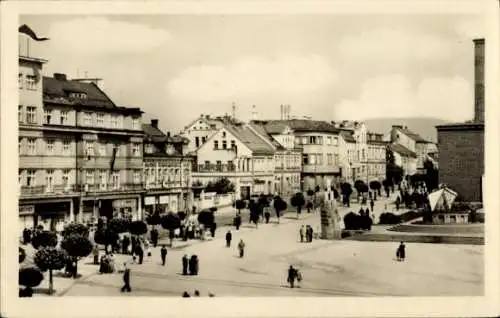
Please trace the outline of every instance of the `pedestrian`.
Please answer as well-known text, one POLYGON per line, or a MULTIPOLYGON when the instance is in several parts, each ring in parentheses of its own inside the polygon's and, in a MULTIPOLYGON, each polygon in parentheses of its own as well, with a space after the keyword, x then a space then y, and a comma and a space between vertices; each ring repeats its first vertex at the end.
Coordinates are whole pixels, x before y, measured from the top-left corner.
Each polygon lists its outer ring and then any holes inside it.
POLYGON ((239 253, 239 257, 242 258, 244 257, 244 252, 245 244, 241 238, 240 241, 238 245, 239 253))
POLYGON ((270 213, 267 208, 266 211, 264 214, 266 224, 268 224, 270 219, 270 213))
POLYGON ((186 253, 182 258, 182 275, 188 275, 188 265, 189 261, 188 256, 186 253))
POLYGON ((185 298, 190 298, 191 297, 189 293, 186 291, 184 293, 183 291, 182 297, 185 298))
POLYGON ((314 234, 313 228, 311 226, 307 226, 309 227, 308 230, 308 242, 312 242, 313 236, 313 232, 314 234))
POLYGON ((200 297, 200 292, 197 290, 194 291, 194 296, 196 297, 200 297))
POLYGON ((370 200, 370 206, 372 212, 374 208, 374 204, 375 204, 373 199, 370 200))
POLYGON ((299 232, 300 237, 300 241, 301 243, 304 242, 304 236, 305 234, 304 225, 301 225, 299 232))
POLYGON ((241 221, 241 216, 239 213, 234 219, 234 224, 236 228, 236 230, 240 230, 239 229, 241 225, 242 219, 241 221))
POLYGON ((128 248, 130 244, 130 239, 126 234, 123 238, 122 243, 122 254, 128 254, 128 248))
POLYGON ((123 277, 124 285, 121 289, 121 292, 128 291, 126 292, 131 292, 130 279, 130 269, 128 268, 126 263, 124 263, 124 272, 123 277))
POLYGON ((290 288, 294 288, 294 283, 297 275, 297 271, 291 264, 288 270, 288 274, 287 281, 290 285, 290 288))
POLYGON ((229 248, 231 244, 232 236, 232 234, 230 230, 228 230, 228 232, 226 234, 226 246, 229 248))
POLYGON ((143 263, 144 251, 142 247, 138 244, 137 246, 137 250, 136 253, 138 257, 139 258, 138 263, 141 264, 143 263))
POLYGON ((161 250, 161 256, 162 264, 164 267, 166 262, 167 250, 165 244, 163 244, 161 250))
POLYGON ((98 265, 99 263, 99 250, 97 245, 95 245, 93 249, 93 263, 94 265, 98 265))
POLYGON ((405 246, 404 242, 401 242, 397 250, 397 260, 400 261, 404 261, 405 259, 406 254, 405 250, 405 246))
POLYGON ((158 230, 154 229, 152 229, 150 234, 151 238, 151 241, 154 247, 157 247, 159 232, 158 234, 158 230))
POLYGON ((211 237, 213 238, 215 237, 216 227, 217 229, 217 225, 215 222, 211 224, 210 229, 211 237))
POLYGON ((198 261, 197 255, 192 255, 190 259, 189 260, 188 267, 189 265, 189 274, 194 276, 198 275, 199 263, 199 259, 198 261))

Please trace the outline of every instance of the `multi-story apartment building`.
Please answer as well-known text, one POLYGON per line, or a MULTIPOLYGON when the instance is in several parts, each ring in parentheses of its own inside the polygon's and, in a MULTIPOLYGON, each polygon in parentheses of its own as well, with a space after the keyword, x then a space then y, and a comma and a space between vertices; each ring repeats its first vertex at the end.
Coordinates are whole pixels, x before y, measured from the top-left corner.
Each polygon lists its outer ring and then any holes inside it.
POLYGON ((284 123, 279 122, 273 123, 265 121, 252 121, 251 126, 275 148, 274 193, 282 196, 289 197, 301 190, 302 148, 296 147, 294 134, 290 127, 284 123))
POLYGON ((187 155, 183 152, 189 142, 186 138, 179 136, 171 136, 169 132, 166 134, 159 129, 157 119, 153 119, 150 124, 143 124, 142 127, 145 133, 144 146, 143 150, 144 154, 144 168, 143 181, 146 192, 144 196, 144 204, 145 212, 149 214, 156 212, 163 213, 167 212, 190 211, 193 204, 193 196, 191 186, 191 172, 195 157, 187 155))
POLYGON ((339 135, 339 151, 341 171, 341 181, 349 183, 353 185, 356 180, 358 180, 361 173, 361 166, 358 155, 357 149, 356 140, 353 135, 353 131, 351 130, 341 128, 339 135))
POLYGON ((93 222, 99 216, 111 217, 121 215, 139 219, 142 215, 141 197, 142 189, 142 146, 141 109, 118 107, 95 83, 84 80, 68 80, 64 74, 54 74, 54 77, 41 77, 43 60, 20 57, 19 83, 20 87, 19 119, 19 182, 21 189, 19 204, 22 227, 43 224, 47 227, 60 229, 65 221, 93 222))
POLYGON ((239 122, 236 120, 226 117, 221 128, 208 138, 205 143, 198 148, 197 153, 197 164, 193 172, 193 182, 200 183, 205 185, 210 181, 215 181, 219 178, 224 177, 230 180, 235 187, 235 192, 236 198, 240 197, 247 198, 252 194, 269 193, 273 193, 274 175, 274 148, 270 145, 247 124, 239 122))
POLYGON ((181 135, 189 140, 189 142, 186 146, 187 153, 195 153, 198 148, 202 145, 216 132, 223 126, 225 117, 212 117, 208 115, 201 114, 200 117, 191 122, 189 125, 185 126, 183 132, 182 130, 181 135))
POLYGON ((395 164, 399 166, 403 169, 403 175, 408 176, 415 174, 417 170, 417 165, 416 167, 417 159, 417 154, 405 147, 400 144, 396 143, 390 143, 388 149, 388 150, 392 151, 395 160, 395 164))
POLYGON ((386 154, 387 142, 383 141, 383 134, 373 133, 369 132, 367 135, 368 153, 367 157, 368 182, 375 181, 382 182, 386 177, 386 154))

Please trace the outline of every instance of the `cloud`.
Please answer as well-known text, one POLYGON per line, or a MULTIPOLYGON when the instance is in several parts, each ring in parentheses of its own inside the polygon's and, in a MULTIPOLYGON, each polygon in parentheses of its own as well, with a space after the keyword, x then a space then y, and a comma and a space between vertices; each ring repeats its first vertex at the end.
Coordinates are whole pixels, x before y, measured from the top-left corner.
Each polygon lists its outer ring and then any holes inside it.
POLYGON ((400 29, 390 29, 381 28, 357 35, 351 35, 341 39, 338 48, 341 57, 348 60, 353 60, 356 62, 363 61, 367 63, 382 63, 393 64, 417 60, 444 60, 449 58, 452 54, 451 43, 438 37, 413 31, 400 29))
POLYGON ((462 121, 472 118, 473 108, 473 101, 472 84, 460 77, 446 78, 426 78, 413 87, 406 77, 401 75, 389 75, 369 79, 362 83, 360 96, 355 100, 343 100, 335 106, 335 117, 339 119, 361 119, 415 117, 433 117, 453 121, 462 121))
POLYGON ((326 59, 318 55, 308 56, 287 56, 276 59, 271 59, 259 57, 246 57, 238 59, 228 65, 205 65, 187 68, 176 77, 167 83, 168 96, 176 100, 185 101, 213 102, 250 99, 258 99, 265 95, 283 96, 285 100, 298 96, 313 93, 326 88, 332 88, 337 76, 336 72, 326 59))
POLYGON ((124 53, 139 53, 152 51, 153 49, 162 47, 170 38, 170 34, 166 31, 161 29, 155 29, 144 25, 118 21, 113 21, 100 17, 88 17, 86 18, 78 18, 59 22, 52 24, 49 30, 49 35, 51 39, 51 45, 61 51, 80 56, 84 55, 102 57, 103 54, 124 53))

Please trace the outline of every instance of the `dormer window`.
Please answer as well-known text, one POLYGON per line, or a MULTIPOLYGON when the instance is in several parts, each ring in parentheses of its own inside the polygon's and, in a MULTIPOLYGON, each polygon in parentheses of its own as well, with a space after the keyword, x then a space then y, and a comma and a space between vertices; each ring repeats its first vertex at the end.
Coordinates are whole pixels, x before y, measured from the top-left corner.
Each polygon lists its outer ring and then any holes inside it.
POLYGON ((69 95, 70 98, 79 99, 85 99, 87 98, 87 94, 86 93, 77 92, 73 92, 69 93, 69 95))

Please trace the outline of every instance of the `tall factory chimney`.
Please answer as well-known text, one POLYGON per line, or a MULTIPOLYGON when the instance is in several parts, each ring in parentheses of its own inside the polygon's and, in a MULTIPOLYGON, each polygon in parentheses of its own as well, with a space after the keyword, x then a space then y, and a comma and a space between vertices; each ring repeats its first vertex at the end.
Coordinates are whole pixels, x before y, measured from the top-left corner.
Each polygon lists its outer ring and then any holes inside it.
POLYGON ((485 42, 484 38, 482 39, 477 39, 473 40, 474 44, 474 79, 475 83, 474 92, 474 99, 475 103, 474 112, 474 122, 484 123, 484 70, 485 48, 485 42))

